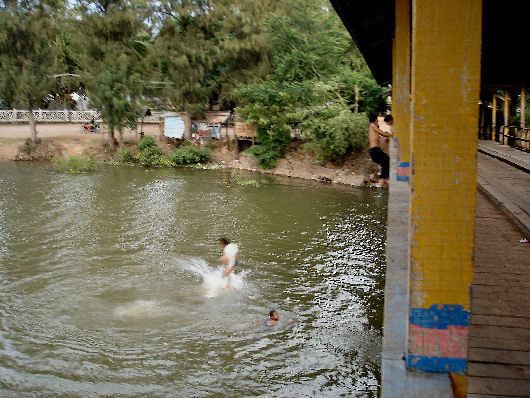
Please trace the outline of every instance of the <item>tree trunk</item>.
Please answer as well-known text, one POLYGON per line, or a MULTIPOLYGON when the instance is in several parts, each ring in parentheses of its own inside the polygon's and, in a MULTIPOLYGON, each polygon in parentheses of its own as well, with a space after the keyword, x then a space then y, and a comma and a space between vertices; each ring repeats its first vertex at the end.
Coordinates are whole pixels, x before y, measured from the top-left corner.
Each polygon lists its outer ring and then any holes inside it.
POLYGON ((109 143, 112 146, 117 146, 118 143, 116 139, 115 138, 115 132, 114 127, 110 127, 109 125, 108 135, 109 143))
POLYGON ((36 145, 37 141, 37 135, 35 119, 33 113, 32 109, 30 107, 28 115, 29 123, 31 134, 31 139, 34 147, 36 145))

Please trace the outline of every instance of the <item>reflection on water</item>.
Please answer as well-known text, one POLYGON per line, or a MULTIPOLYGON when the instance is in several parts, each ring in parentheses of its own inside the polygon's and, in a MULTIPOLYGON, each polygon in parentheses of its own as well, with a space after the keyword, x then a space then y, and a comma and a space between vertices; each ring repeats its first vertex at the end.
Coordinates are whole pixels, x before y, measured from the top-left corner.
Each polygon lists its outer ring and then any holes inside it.
POLYGON ((45 164, 0 164, 0 389, 3 396, 17 396, 35 392, 40 395, 95 396, 262 396, 297 397, 377 396, 380 368, 386 209, 386 193, 278 178, 268 179, 262 188, 228 186, 222 184, 226 171, 166 170, 146 170, 139 168, 109 168, 93 174, 75 175, 57 174, 45 164), (225 282, 218 264, 220 253, 217 238, 225 233, 240 244, 240 259, 232 289, 223 292, 225 282), (273 307, 281 314, 279 326, 264 326, 262 321, 273 307))

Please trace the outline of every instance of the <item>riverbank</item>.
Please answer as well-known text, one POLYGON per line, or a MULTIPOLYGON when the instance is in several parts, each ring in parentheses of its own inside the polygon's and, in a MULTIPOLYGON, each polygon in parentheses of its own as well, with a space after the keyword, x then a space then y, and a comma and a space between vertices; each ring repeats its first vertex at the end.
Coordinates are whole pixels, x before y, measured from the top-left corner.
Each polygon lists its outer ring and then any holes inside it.
MULTIPOLYGON (((211 158, 211 163, 222 165, 229 168, 254 171, 269 174, 355 186, 369 185, 368 178, 369 174, 377 171, 377 167, 371 160, 367 152, 352 154, 343 165, 337 165, 330 163, 323 164, 319 162, 309 153, 304 151, 300 142, 294 142, 274 169, 264 170, 259 168, 256 161, 252 156, 240 152, 238 160, 234 160, 234 152, 223 143, 217 143, 210 148, 211 158)), ((107 135, 103 133, 93 134, 82 134, 80 125, 68 124, 43 124, 38 126, 38 135, 41 141, 37 149, 29 154, 24 149, 24 143, 29 134, 28 125, 0 125, 0 161, 17 160, 21 161, 44 160, 83 154, 93 156, 100 161, 110 161, 116 152, 107 145, 107 135)), ((153 136, 156 140, 158 145, 166 154, 174 150, 173 146, 158 141, 158 125, 144 125, 144 134, 153 136)), ((138 131, 125 130, 122 139, 122 146, 128 148, 134 148, 138 140, 138 131)))
POLYGON ((371 160, 366 152, 352 155, 348 158, 344 165, 322 164, 316 160, 311 154, 303 151, 301 147, 295 143, 279 161, 275 168, 266 170, 259 167, 255 158, 242 152, 238 160, 228 159, 219 156, 221 152, 217 150, 212 151, 212 161, 218 163, 225 165, 230 168, 253 171, 269 174, 278 175, 309 180, 313 180, 331 183, 343 184, 360 187, 359 186, 369 185, 367 172, 376 172, 375 167, 371 164, 371 160))

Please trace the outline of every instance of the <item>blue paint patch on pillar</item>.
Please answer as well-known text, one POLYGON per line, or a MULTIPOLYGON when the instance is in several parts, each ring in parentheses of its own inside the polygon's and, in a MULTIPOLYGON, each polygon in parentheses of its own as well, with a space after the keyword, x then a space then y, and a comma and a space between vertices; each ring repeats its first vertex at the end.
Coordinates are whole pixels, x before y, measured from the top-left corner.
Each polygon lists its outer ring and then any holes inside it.
POLYGON ((400 162, 397 167, 398 167, 397 172, 397 180, 400 181, 409 181, 409 174, 410 162, 400 162))
POLYGON ((407 368, 427 372, 434 372, 438 373, 449 372, 451 373, 466 374, 467 359, 463 358, 428 357, 412 355, 407 355, 407 368))
POLYGON ((447 329, 448 325, 463 326, 469 326, 469 311, 463 310, 463 305, 433 305, 429 308, 411 308, 410 323, 426 328, 437 329, 447 329))

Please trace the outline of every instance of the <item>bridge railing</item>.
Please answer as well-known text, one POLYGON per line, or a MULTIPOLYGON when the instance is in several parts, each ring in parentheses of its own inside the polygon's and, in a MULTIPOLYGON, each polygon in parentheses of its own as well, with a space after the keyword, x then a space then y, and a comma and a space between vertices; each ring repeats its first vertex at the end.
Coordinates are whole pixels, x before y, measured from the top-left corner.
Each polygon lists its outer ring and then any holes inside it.
POLYGON ((526 151, 530 151, 530 128, 523 128, 516 126, 499 126, 498 131, 496 131, 495 140, 500 143, 506 145, 526 151))
MULTIPOLYGON (((95 110, 80 111, 74 110, 42 110, 33 110, 33 115, 36 122, 61 123, 81 123, 89 121, 93 118, 98 122, 102 122, 101 116, 99 112, 95 110)), ((10 110, 0 110, 0 123, 29 123, 29 110, 22 110, 12 109, 10 110)), ((142 119, 144 123, 159 123, 159 117, 164 112, 152 112, 152 116, 146 116, 142 119)))

